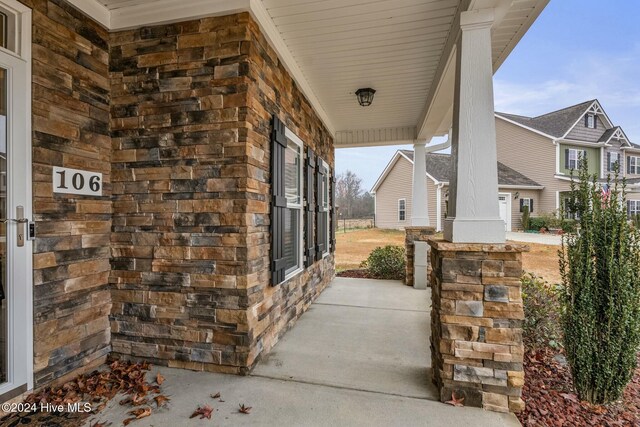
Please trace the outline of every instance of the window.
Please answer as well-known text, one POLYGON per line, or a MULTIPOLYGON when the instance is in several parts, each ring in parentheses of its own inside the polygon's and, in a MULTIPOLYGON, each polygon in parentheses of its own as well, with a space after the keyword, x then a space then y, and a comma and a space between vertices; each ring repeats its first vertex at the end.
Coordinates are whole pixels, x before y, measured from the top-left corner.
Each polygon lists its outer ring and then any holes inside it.
POLYGON ((631 218, 635 216, 640 214, 640 200, 628 200, 627 203, 627 209, 628 217, 631 218))
POLYGON ((569 149, 565 149, 565 169, 569 170, 578 169, 580 166, 581 160, 587 158, 587 150, 569 149))
POLYGON ((523 212, 525 206, 529 208, 529 213, 532 213, 533 211, 533 204, 534 206, 533 199, 531 198, 521 198, 520 201, 520 212, 523 212))
POLYGON ((634 156, 627 156, 627 173, 630 174, 640 174, 640 157, 634 156))
POLYGON ((398 220, 401 221, 405 221, 406 217, 406 200, 404 199, 399 199, 398 202, 398 220))
POLYGON ((284 214, 283 247, 285 263, 284 265, 286 278, 301 268, 301 262, 302 234, 301 230, 302 220, 302 141, 286 128, 285 134, 287 139, 287 143, 285 151, 284 180, 285 187, 286 209, 284 214))
POLYGON ((591 129, 595 129, 597 125, 596 122, 596 116, 593 114, 587 114, 586 117, 585 123, 586 127, 591 129))
POLYGON ((561 196, 561 209, 565 219, 579 219, 579 215, 576 211, 575 200, 571 198, 570 194, 564 192, 561 196))
POLYGON ((615 170, 616 164, 619 164, 620 153, 611 152, 607 152, 607 171, 611 172, 615 170))

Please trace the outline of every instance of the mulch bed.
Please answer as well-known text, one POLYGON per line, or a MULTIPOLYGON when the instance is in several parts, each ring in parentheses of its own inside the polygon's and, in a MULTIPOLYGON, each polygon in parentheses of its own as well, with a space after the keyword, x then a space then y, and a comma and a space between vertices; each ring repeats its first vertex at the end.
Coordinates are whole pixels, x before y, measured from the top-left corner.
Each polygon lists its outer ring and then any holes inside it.
POLYGON ((640 353, 638 359, 638 367, 632 380, 625 390, 623 401, 605 406, 593 405, 579 400, 573 389, 569 366, 554 359, 558 352, 548 348, 535 351, 527 351, 524 358, 525 376, 526 380, 523 389, 523 398, 526 404, 526 410, 517 415, 523 426, 547 426, 551 427, 580 426, 640 426, 640 353))
POLYGON ((371 279, 374 277, 369 276, 368 272, 364 269, 354 269, 350 270, 345 270, 337 273, 336 275, 337 277, 356 278, 362 278, 371 279))

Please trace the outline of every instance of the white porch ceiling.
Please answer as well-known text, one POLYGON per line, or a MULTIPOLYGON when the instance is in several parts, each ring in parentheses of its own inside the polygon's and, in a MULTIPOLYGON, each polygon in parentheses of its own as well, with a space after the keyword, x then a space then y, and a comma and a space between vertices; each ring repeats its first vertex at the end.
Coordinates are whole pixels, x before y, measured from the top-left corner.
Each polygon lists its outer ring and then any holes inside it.
POLYGON ((495 7, 496 22, 493 29, 494 70, 499 67, 550 0, 67 0, 112 30, 172 22, 195 18, 249 11, 258 22, 288 70, 327 126, 336 135, 336 146, 357 146, 405 143, 446 133, 450 125, 452 112, 455 41, 460 12, 473 8, 495 7), (365 108, 359 106, 354 92, 361 87, 372 87, 377 91, 372 105, 365 108))

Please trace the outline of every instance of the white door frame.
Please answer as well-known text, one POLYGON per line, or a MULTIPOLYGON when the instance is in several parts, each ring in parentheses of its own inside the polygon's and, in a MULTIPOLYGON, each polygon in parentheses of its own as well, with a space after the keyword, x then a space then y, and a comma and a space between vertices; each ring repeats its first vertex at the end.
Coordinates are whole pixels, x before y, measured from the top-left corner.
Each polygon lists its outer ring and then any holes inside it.
MULTIPOLYGON (((31 80, 31 45, 32 23, 31 9, 14 0, 0 0, 0 7, 15 16, 9 16, 7 20, 15 19, 11 25, 15 25, 15 31, 9 35, 9 49, 0 48, 0 66, 7 70, 7 195, 7 218, 16 218, 16 206, 20 205, 24 207, 24 218, 32 219, 32 193, 31 80)), ((7 399, 21 392, 33 389, 34 370, 33 335, 34 324, 33 311, 33 246, 32 241, 25 239, 24 246, 16 247, 17 223, 9 222, 6 227, 7 239, 7 278, 6 289, 8 313, 8 327, 7 342, 8 350, 7 382, 0 386, 0 395, 7 399)))
MULTIPOLYGON (((512 231, 512 206, 511 195, 513 194, 506 192, 499 192, 497 197, 504 196, 506 197, 507 212, 506 231, 512 231)), ((500 203, 499 199, 498 202, 500 203)))

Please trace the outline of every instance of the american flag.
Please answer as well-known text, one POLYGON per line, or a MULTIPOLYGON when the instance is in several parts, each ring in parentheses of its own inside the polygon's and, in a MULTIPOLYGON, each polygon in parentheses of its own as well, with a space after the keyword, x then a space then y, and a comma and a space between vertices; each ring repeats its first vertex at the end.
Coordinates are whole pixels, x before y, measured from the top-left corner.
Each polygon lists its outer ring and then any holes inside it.
POLYGON ((604 201, 608 200, 611 194, 611 190, 609 184, 604 184, 602 187, 602 197, 604 201))

